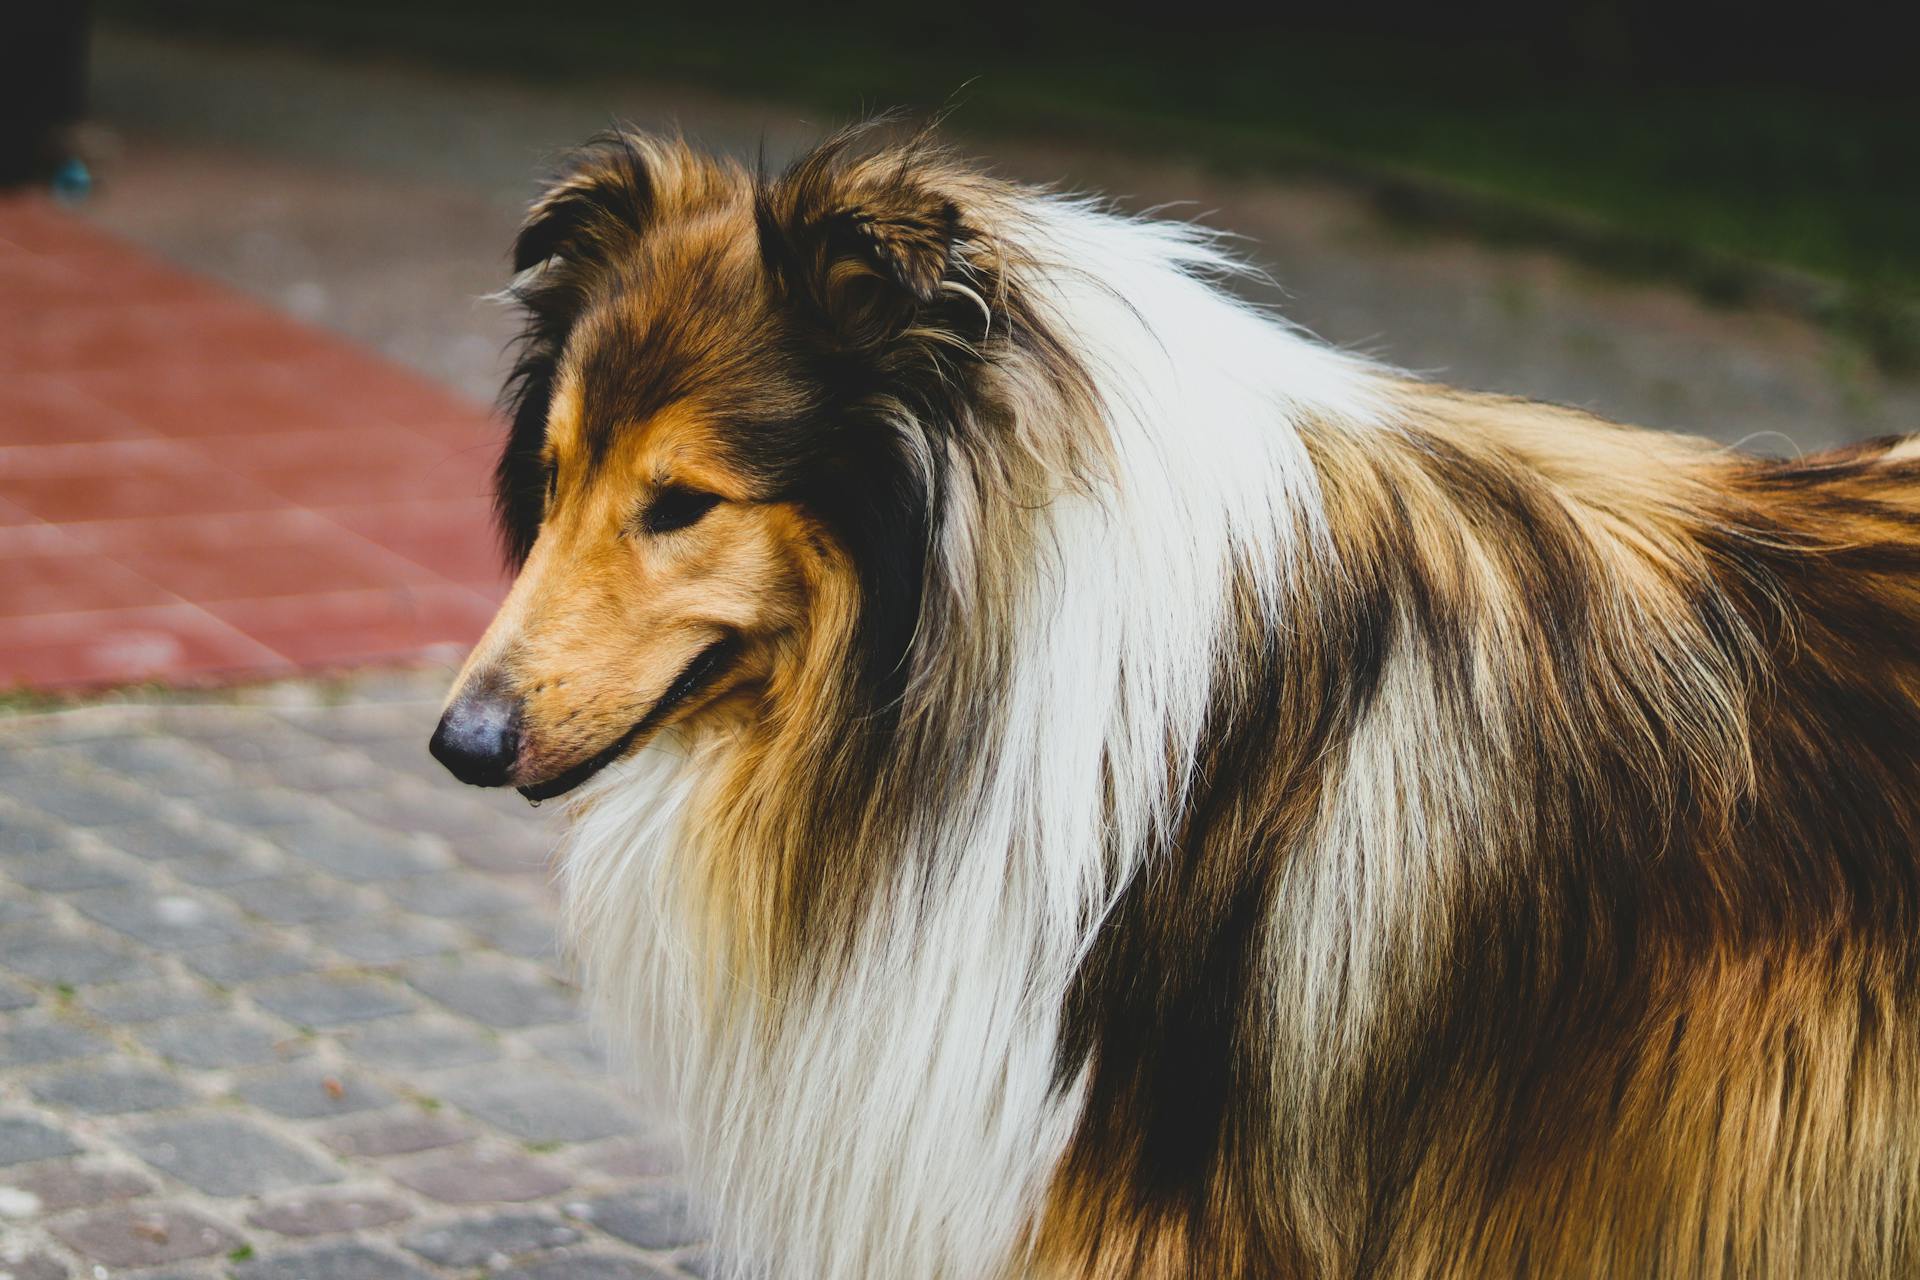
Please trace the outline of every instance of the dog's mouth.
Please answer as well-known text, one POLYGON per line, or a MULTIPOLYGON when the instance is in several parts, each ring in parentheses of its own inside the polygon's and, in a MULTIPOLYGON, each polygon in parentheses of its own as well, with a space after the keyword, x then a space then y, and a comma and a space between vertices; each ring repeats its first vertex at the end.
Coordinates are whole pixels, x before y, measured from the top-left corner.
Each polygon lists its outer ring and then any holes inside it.
POLYGON ((740 643, 736 636, 728 635, 708 645, 693 657, 651 708, 623 734, 601 751, 547 780, 517 786, 517 790, 530 801, 537 803, 572 791, 625 754, 636 741, 659 726, 674 710, 711 684, 739 653, 740 643))

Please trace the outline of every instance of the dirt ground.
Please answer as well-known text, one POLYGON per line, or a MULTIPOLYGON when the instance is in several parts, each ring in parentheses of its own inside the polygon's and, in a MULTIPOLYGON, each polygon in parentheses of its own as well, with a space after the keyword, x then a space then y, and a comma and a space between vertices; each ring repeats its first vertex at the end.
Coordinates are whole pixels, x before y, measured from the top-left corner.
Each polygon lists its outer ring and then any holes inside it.
MULTIPOLYGON (((506 281, 505 249, 536 180, 568 146, 616 120, 682 130, 711 146, 749 157, 762 147, 774 163, 833 124, 778 105, 724 99, 684 86, 650 83, 527 84, 479 75, 154 37, 108 27, 99 33, 93 65, 99 188, 87 211, 102 226, 381 350, 482 400, 496 391, 513 319, 485 296, 506 281)), ((1679 289, 1609 278, 1544 252, 1489 246, 1455 235, 1417 234, 1384 218, 1359 194, 1327 183, 1226 175, 1188 163, 1050 143, 967 137, 964 108, 952 120, 960 143, 1016 177, 1107 193, 1128 208, 1158 207, 1243 235, 1245 254, 1280 282, 1267 301, 1324 338, 1440 380, 1580 405, 1610 416, 1787 454, 1876 434, 1920 429, 1920 381, 1886 379, 1846 343, 1792 316, 1714 307, 1679 289)))

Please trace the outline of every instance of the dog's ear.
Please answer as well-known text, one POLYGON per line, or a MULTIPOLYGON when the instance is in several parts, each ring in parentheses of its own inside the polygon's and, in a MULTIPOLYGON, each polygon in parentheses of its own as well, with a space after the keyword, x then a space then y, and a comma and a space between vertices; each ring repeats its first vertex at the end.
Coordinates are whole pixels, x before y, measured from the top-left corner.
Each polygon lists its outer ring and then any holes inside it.
POLYGON ((532 206, 513 247, 512 265, 518 278, 508 291, 521 307, 523 321, 515 362, 502 396, 510 421, 509 437, 496 468, 495 508, 508 561, 516 569, 529 554, 543 517, 547 484, 541 453, 560 355, 579 313, 588 283, 619 247, 641 233, 654 205, 651 158, 660 154, 647 139, 612 132, 594 139, 572 155, 561 173, 532 206))
POLYGON ((654 201, 646 146, 641 140, 624 133, 608 133, 592 140, 571 156, 563 173, 535 200, 513 246, 513 268, 517 274, 554 259, 583 264, 602 258, 617 244, 637 234, 645 225, 654 201))
POLYGON ((961 215, 955 202, 940 192, 925 166, 915 165, 912 154, 886 154, 850 160, 846 139, 835 139, 801 160, 775 183, 761 187, 755 204, 761 251, 770 272, 789 300, 820 323, 833 344, 852 350, 870 349, 894 339, 943 296, 944 286, 957 270, 963 233, 961 215))

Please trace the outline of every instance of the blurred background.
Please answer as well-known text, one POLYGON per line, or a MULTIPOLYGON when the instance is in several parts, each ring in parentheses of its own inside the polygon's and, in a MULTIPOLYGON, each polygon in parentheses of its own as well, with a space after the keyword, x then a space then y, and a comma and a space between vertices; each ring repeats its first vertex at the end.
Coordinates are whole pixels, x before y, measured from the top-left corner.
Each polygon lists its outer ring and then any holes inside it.
POLYGON ((703 1274, 702 1224, 676 1190, 677 1155, 648 1110, 609 1091, 553 941, 548 816, 445 780, 423 751, 442 688, 504 589, 487 514, 496 393, 515 320, 492 301, 521 211, 566 148, 615 121, 682 130, 712 147, 778 161, 842 121, 883 107, 946 113, 953 140, 1007 172, 1230 229, 1277 283, 1260 298, 1331 341, 1453 383, 1547 398, 1779 454, 1920 427, 1920 94, 1909 32, 1864 5, 1805 11, 1616 0, 1333 6, 1113 3, 661 6, 638 2, 79 0, 0 14, 0 1276, 660 1278, 703 1274))

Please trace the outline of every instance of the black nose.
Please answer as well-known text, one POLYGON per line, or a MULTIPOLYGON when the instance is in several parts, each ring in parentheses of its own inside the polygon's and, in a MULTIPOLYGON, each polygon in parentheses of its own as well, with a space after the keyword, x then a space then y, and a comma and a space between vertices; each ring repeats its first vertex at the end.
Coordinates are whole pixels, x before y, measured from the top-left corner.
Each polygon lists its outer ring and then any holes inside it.
POLYGON ((509 782, 519 752, 521 710, 519 700, 479 681, 476 685, 460 695, 446 710, 429 744, 430 753, 458 779, 475 786, 501 786, 509 782))

